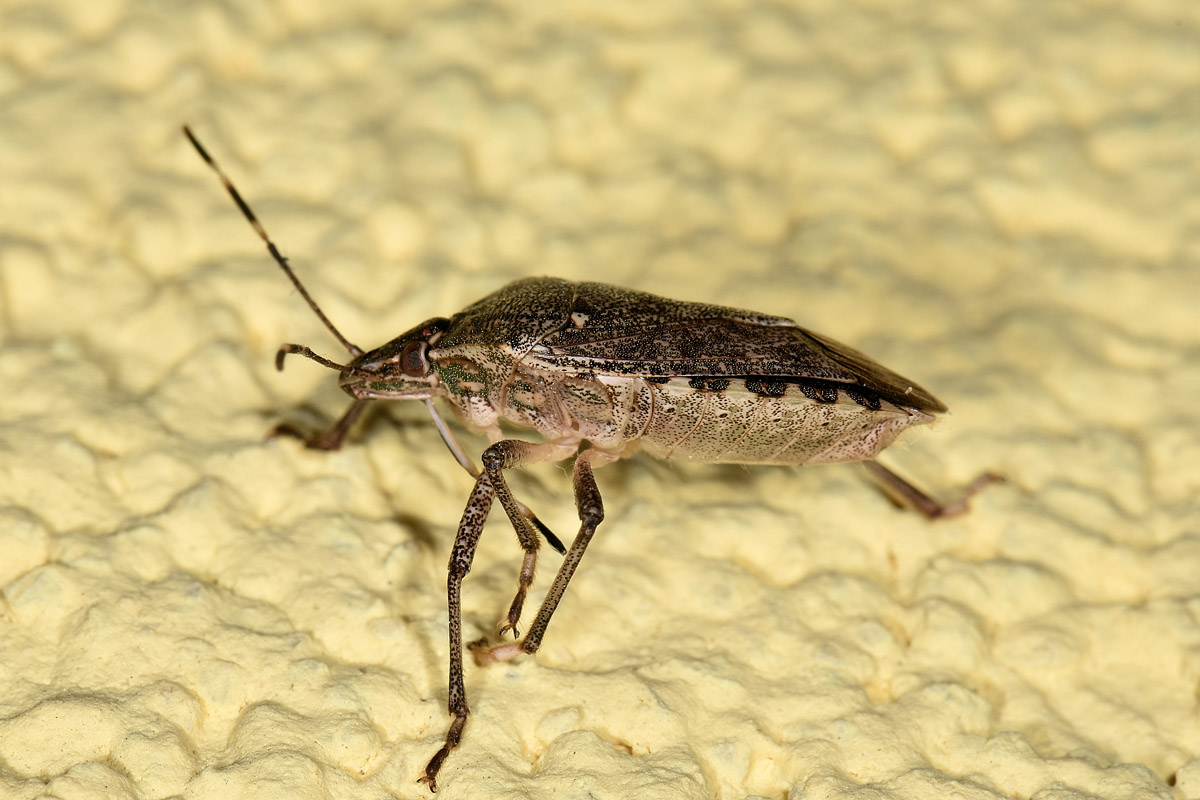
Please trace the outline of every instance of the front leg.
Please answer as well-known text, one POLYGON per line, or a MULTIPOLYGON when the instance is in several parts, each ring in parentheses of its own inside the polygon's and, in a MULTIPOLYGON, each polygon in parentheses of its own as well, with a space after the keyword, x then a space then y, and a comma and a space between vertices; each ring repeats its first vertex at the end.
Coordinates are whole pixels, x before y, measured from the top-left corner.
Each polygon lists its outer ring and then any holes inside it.
POLYGON ((320 434, 314 434, 306 433, 287 423, 278 424, 269 432, 269 437, 286 436, 297 438, 303 441, 307 448, 329 451, 339 450, 349 432, 361 415, 369 401, 364 399, 355 399, 353 403, 336 423, 328 430, 320 434))
POLYGON ((436 777, 449 753, 459 745, 469 712, 463 677, 461 609, 461 588, 463 579, 470 569, 480 536, 495 497, 500 498, 527 554, 523 563, 517 597, 509 614, 510 623, 515 626, 514 610, 518 619, 527 588, 533 577, 538 539, 524 509, 512 496, 503 475, 504 469, 541 461, 555 460, 569 455, 571 448, 548 444, 536 444, 513 440, 502 440, 486 449, 483 458, 484 470, 478 474, 474 488, 463 514, 448 566, 447 595, 449 622, 449 675, 448 710, 453 718, 443 745, 432 757, 419 781, 436 791, 436 777))
POLYGON ((482 530, 492 506, 494 491, 487 473, 480 473, 463 514, 448 565, 447 596, 449 623, 449 675, 448 710, 453 718, 443 745, 432 757, 419 781, 427 784, 431 791, 436 791, 436 777, 447 756, 459 744, 469 713, 469 707, 466 699, 463 673, 461 588, 463 579, 470 569, 482 530))

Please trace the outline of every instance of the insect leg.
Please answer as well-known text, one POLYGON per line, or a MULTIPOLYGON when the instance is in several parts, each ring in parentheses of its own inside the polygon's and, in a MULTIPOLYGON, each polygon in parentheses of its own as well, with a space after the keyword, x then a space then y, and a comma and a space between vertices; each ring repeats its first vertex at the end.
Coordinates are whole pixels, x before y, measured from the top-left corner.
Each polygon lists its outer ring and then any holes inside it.
POLYGON ((518 588, 506 617, 506 622, 498 629, 501 635, 510 630, 518 637, 517 624, 520 618, 528 589, 533 580, 537 559, 538 539, 532 523, 526 516, 524 507, 514 499, 503 474, 504 470, 539 462, 560 460, 567 457, 574 451, 574 447, 546 443, 538 444, 516 440, 504 439, 488 447, 482 454, 482 463, 496 494, 508 516, 524 552, 524 558, 518 578, 518 588))
POLYGON ((467 456, 431 399, 427 399, 423 401, 442 439, 458 463, 470 474, 474 477, 478 477, 478 471, 467 456))
POLYGON ((297 438, 303 441, 307 448, 330 451, 340 449, 351 428, 360 417, 369 401, 364 399, 356 399, 343 415, 329 430, 319 434, 307 433, 287 423, 276 425, 269 433, 269 437, 286 436, 297 438))
POLYGON ((575 461, 573 480, 575 498, 581 526, 525 638, 520 641, 496 646, 487 650, 475 650, 476 660, 481 663, 508 660, 521 653, 535 653, 539 647, 548 625, 598 525, 604 518, 602 498, 594 478, 593 468, 615 460, 618 456, 592 449, 579 453, 575 461))
MULTIPOLYGON (((444 442, 458 463, 473 477, 478 477, 479 472, 467 456, 431 399, 426 399, 424 402, 444 442)), ((561 541, 548 527, 537 518, 533 511, 519 501, 516 501, 521 510, 522 515, 531 522, 553 548, 560 554, 565 553, 565 549, 561 541)))
POLYGON ((871 476, 885 493, 899 506, 911 508, 929 519, 948 518, 960 515, 968 511, 970 499, 987 485, 994 482, 1002 482, 1005 478, 995 473, 987 472, 980 475, 965 488, 956 499, 946 503, 939 502, 894 472, 873 460, 866 460, 863 464, 871 476))
POLYGON ((495 495, 487 472, 478 475, 474 488, 463 513, 448 565, 447 598, 449 617, 449 673, 448 710, 453 718, 443 745, 432 757, 419 781, 427 784, 431 791, 436 791, 436 776, 447 756, 459 744, 469 713, 469 708, 466 698, 463 673, 461 588, 463 579, 470 570, 477 545, 495 495))

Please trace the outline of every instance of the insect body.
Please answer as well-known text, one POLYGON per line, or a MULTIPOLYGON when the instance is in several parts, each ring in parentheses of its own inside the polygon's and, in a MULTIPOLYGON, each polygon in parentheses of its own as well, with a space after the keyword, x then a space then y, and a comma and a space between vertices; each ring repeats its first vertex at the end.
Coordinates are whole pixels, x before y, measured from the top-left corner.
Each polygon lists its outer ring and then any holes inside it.
POLYGON ((653 456, 710 462, 793 465, 863 460, 892 497, 932 518, 964 512, 968 497, 996 476, 982 475, 956 502, 942 506, 872 459, 907 427, 927 423, 946 408, 926 390, 846 346, 802 328, 788 319, 712 305, 678 301, 598 283, 535 278, 513 282, 452 316, 433 318, 368 353, 345 340, 317 307, 231 183, 187 128, 184 133, 223 183, 285 273, 352 357, 347 365, 331 361, 300 345, 283 345, 276 359, 281 369, 285 354, 298 353, 340 372, 339 384, 355 401, 328 433, 305 438, 310 447, 336 449, 370 400, 409 399, 424 401, 450 451, 476 479, 450 557, 447 586, 450 627, 449 711, 453 718, 448 735, 420 778, 433 790, 444 759, 459 744, 469 712, 464 690, 460 591, 493 500, 499 499, 524 551, 517 591, 499 633, 512 630, 515 641, 475 650, 481 662, 503 660, 538 650, 548 624, 604 512, 593 469, 641 449, 653 456), (582 526, 568 549, 510 491, 503 471, 537 462, 562 460, 574 456, 573 489, 582 526), (516 630, 536 565, 540 534, 566 557, 524 638, 516 630), (444 398, 470 427, 487 431, 493 442, 482 454, 480 471, 465 455, 433 404, 435 398, 444 398), (500 421, 539 432, 542 443, 503 438, 500 421))
POLYGON ((535 430, 555 448, 577 449, 583 443, 616 457, 636 443, 652 455, 712 462, 796 465, 869 459, 907 426, 929 422, 946 407, 920 387, 883 368, 856 351, 802 329, 790 320, 710 305, 679 301, 596 283, 578 283, 552 278, 533 278, 513 282, 450 318, 436 318, 350 363, 342 372, 340 386, 359 400, 445 397, 469 425, 498 434, 499 420, 535 430))

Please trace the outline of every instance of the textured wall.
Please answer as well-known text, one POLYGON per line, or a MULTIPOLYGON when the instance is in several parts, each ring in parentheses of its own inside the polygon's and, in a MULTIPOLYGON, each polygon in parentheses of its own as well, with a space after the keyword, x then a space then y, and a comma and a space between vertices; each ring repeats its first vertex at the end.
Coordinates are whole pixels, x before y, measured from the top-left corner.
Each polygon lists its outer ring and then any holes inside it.
MULTIPOLYGON (((894 509, 849 466, 752 469, 627 460, 597 473, 609 513, 537 657, 466 672, 474 713, 462 747, 445 766, 441 798, 1200 798, 1200 322, 1200 159, 1200 6, 1187 2, 612 2, 138 2, 118 0, 7 0, 0 9, 0 797, 426 798, 415 779, 445 732, 445 560, 471 481, 451 460, 419 405, 382 410, 334 455, 263 437, 282 418, 315 428, 345 408, 331 373, 298 359, 277 375, 271 357, 284 340, 341 355, 178 132, 187 120, 226 166, 326 310, 354 342, 373 346, 430 315, 450 313, 517 276, 552 274, 782 314, 862 349, 935 391, 953 413, 890 451, 892 465, 946 492, 987 468, 1007 474, 964 518, 933 524, 894 509)), ((464 596, 468 638, 490 633, 510 599, 520 554, 503 519, 490 524, 464 596)), ((567 474, 550 464, 514 479, 518 493, 564 536, 576 525, 567 474)), ((543 592, 558 558, 546 550, 537 589, 543 592)))

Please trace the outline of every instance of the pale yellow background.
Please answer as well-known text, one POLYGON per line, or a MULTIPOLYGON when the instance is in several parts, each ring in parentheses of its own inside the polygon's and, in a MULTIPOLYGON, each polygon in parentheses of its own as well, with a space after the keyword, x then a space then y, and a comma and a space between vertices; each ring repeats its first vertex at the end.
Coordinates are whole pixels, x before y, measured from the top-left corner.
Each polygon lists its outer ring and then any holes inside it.
MULTIPOLYGON (((385 409, 334 455, 263 437, 281 418, 316 427, 345 408, 332 373, 298 359, 277 375, 271 357, 284 340, 343 358, 178 132, 187 120, 229 170, 329 314, 352 340, 371 347, 432 314, 449 314, 514 278, 548 273, 782 314, 862 349, 935 391, 953 413, 890 451, 891 463, 940 492, 993 468, 1011 480, 983 494, 970 517, 934 525, 894 509, 848 465, 802 470, 674 465, 637 458, 598 473, 609 513, 537 657, 466 673, 474 717, 442 777, 443 798, 1054 798, 1200 798, 1200 266, 1200 4, 1178 2, 452 2, 4 0, 0 10, 0 796, 7 798, 426 798, 415 780, 445 731, 445 560, 470 484, 417 406, 385 409)), ((506 523, 490 524, 464 596, 468 637, 489 633, 510 599, 520 554, 506 523)), ((576 523, 567 474, 550 465, 514 479, 519 494, 566 538, 576 523)), ((559 559, 546 549, 539 596, 559 559)))

